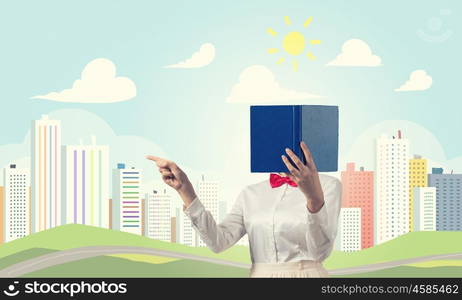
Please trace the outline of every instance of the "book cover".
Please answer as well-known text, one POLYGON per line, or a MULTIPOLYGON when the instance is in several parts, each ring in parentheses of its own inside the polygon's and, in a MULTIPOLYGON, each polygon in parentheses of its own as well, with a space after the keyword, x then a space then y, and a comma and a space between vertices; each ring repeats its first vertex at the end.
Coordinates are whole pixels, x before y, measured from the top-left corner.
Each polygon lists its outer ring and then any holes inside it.
POLYGON ((338 106, 310 105, 274 105, 272 106, 250 106, 251 138, 251 172, 287 172, 287 168, 281 159, 281 155, 285 154, 285 148, 289 146, 305 163, 305 159, 299 143, 303 140, 309 147, 319 172, 328 172, 337 171, 338 167, 338 106))

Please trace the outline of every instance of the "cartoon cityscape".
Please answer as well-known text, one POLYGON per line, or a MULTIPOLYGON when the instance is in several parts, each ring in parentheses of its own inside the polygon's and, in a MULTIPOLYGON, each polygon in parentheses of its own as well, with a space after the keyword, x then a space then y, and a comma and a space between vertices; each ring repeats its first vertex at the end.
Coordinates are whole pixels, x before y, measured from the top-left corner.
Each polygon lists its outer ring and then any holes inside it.
MULTIPOLYGON (((95 137, 90 145, 61 145, 61 120, 51 120, 46 115, 32 123, 31 146, 32 156, 30 168, 18 168, 13 164, 4 169, 4 182, 0 190, 0 199, 3 210, 2 219, 2 242, 6 243, 25 236, 65 224, 81 224, 122 231, 162 241, 181 244, 192 247, 205 247, 188 220, 178 207, 172 212, 172 194, 168 187, 143 194, 142 189, 143 171, 134 167, 128 167, 122 162, 115 165, 110 176, 109 154, 110 150, 108 146, 96 144, 95 137)), ((430 175, 427 171, 427 159, 416 155, 410 157, 410 142, 399 129, 397 135, 390 137, 383 135, 377 138, 376 149, 376 171, 368 171, 361 167, 357 171, 354 162, 348 163, 345 171, 341 171, 341 181, 343 186, 341 210, 336 245, 337 250, 348 252, 369 248, 413 231, 462 231, 462 209, 461 198, 462 174, 444 173, 442 168, 433 168, 430 175)), ((203 175, 196 188, 199 197, 218 222, 226 213, 226 202, 219 200, 219 181, 206 181, 203 175)), ((243 238, 238 244, 247 245, 247 239, 243 238)))
MULTIPOLYGON (((15 163, 4 169, 4 182, 0 189, 0 200, 3 208, 2 221, 2 242, 6 243, 25 236, 65 224, 80 224, 118 230, 163 241, 183 244, 189 246, 205 246, 192 229, 189 219, 180 214, 179 209, 172 213, 172 198, 167 186, 162 190, 154 190, 150 193, 142 194, 143 171, 134 167, 129 167, 121 162, 110 171, 109 160, 110 148, 106 145, 97 145, 93 136, 91 145, 61 145, 61 125, 60 120, 52 120, 45 114, 42 119, 33 121, 31 134, 32 156, 30 168, 17 168, 15 163), (112 181, 112 191, 109 190, 112 181)), ((226 214, 226 204, 218 199, 218 181, 205 181, 203 176, 197 187, 197 191, 202 201, 215 217, 226 214)))
POLYGON ((247 236, 220 254, 206 248, 183 211, 179 194, 163 183, 155 165, 144 157, 151 154, 174 160, 187 173, 201 201, 219 223, 224 218, 242 187, 269 178, 266 173, 253 173, 248 169, 251 156, 249 105, 334 105, 339 107, 339 170, 328 174, 342 180, 342 202, 334 249, 322 263, 333 277, 462 277, 462 182, 462 140, 457 138, 460 129, 458 69, 454 63, 462 45, 455 29, 462 27, 456 15, 461 3, 423 5, 417 1, 403 1, 398 8, 387 3, 332 1, 294 1, 288 9, 286 2, 238 1, 227 3, 209 2, 141 1, 133 6, 133 1, 79 1, 79 6, 53 1, 31 2, 27 11, 18 1, 4 1, 0 23, 7 29, 1 36, 6 46, 1 48, 2 106, 0 156, 0 277, 248 277, 251 261, 247 236))
POLYGON ((433 168, 428 175, 428 160, 418 155, 410 156, 410 140, 404 137, 402 132, 398 130, 397 135, 389 137, 384 135, 377 138, 376 149, 376 171, 366 171, 362 166, 357 171, 353 162, 347 164, 345 171, 341 172, 341 178, 343 189, 339 229, 336 246, 340 251, 355 251, 371 247, 388 241, 412 231, 462 231, 462 205, 461 201, 462 174, 444 173, 443 168, 433 168), (377 199, 374 204, 374 193, 377 199))

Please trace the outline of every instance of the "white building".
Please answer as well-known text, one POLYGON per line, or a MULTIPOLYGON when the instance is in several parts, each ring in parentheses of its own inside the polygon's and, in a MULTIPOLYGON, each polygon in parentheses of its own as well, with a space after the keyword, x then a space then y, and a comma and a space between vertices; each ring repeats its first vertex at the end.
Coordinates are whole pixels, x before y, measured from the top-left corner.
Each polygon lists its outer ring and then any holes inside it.
POLYGON ((399 130, 397 137, 390 137, 383 135, 377 139, 376 150, 376 166, 377 174, 376 179, 377 213, 376 218, 377 222, 376 233, 377 245, 409 232, 409 140, 402 137, 399 130))
POLYGON ((175 231, 176 229, 175 236, 175 243, 181 243, 181 217, 180 208, 176 207, 172 209, 175 211, 175 231))
MULTIPOLYGON (((197 187, 197 196, 200 200, 204 206, 206 210, 210 212, 217 223, 221 220, 218 212, 219 208, 219 201, 218 192, 219 186, 218 181, 207 181, 204 179, 204 175, 202 175, 202 180, 198 182, 197 187)), ((206 247, 205 243, 201 240, 198 235, 197 247, 206 247)))
POLYGON ((144 208, 145 215, 145 236, 154 239, 169 242, 171 241, 171 203, 172 199, 171 195, 167 193, 166 188, 162 191, 153 190, 153 193, 145 195, 145 203, 144 201, 145 209, 144 208))
MULTIPOLYGON (((202 180, 198 182, 197 187, 197 195, 203 205, 204 205, 205 209, 211 213, 215 221, 219 223, 220 219, 219 212, 219 183, 216 181, 206 181, 202 175, 202 180)), ((206 246, 204 242, 198 236, 198 241, 197 246, 202 247, 206 246)))
MULTIPOLYGON (((215 181, 206 181, 202 175, 202 180, 198 182, 196 192, 197 190, 197 195, 203 205, 204 205, 205 209, 211 213, 217 223, 219 223, 220 219, 219 208, 219 182, 215 181)), ((180 228, 179 233, 180 239, 180 243, 188 246, 197 247, 204 247, 206 246, 192 226, 190 219, 182 211, 180 219, 180 228)))
POLYGON ((347 207, 345 208, 341 208, 339 219, 337 239, 339 244, 339 250, 342 251, 348 252, 361 250, 361 208, 357 207, 347 207))
POLYGON ((413 191, 414 193, 414 231, 436 231, 436 187, 414 187, 413 191))
POLYGON ((179 235, 180 237, 179 242, 184 245, 192 247, 194 247, 198 246, 198 240, 199 238, 196 232, 192 226, 191 220, 190 220, 188 216, 183 213, 185 212, 181 212, 180 217, 180 226, 179 235))
POLYGON ((222 222, 227 213, 227 202, 225 201, 219 201, 219 207, 218 211, 219 219, 218 221, 219 223, 222 222))
POLYGON ((113 175, 112 186, 113 190, 112 207, 112 228, 118 230, 135 234, 142 235, 142 220, 141 193, 142 171, 138 169, 131 169, 125 168, 125 164, 119 163, 116 169, 113 170, 113 175))
POLYGON ((67 145, 62 147, 63 167, 63 213, 63 224, 72 223, 96 226, 105 228, 109 228, 109 168, 109 147, 96 145, 94 139, 91 145, 67 145))
POLYGON ((37 232, 57 226, 61 225, 61 142, 61 126, 59 120, 51 120, 45 115, 39 120, 32 121, 31 139, 32 153, 31 159, 32 187, 32 231, 37 232))
POLYGON ((15 165, 10 165, 10 167, 4 169, 4 195, 3 220, 3 230, 4 242, 8 242, 20 238, 24 237, 30 234, 30 229, 31 225, 30 220, 30 173, 29 169, 17 169, 15 165))

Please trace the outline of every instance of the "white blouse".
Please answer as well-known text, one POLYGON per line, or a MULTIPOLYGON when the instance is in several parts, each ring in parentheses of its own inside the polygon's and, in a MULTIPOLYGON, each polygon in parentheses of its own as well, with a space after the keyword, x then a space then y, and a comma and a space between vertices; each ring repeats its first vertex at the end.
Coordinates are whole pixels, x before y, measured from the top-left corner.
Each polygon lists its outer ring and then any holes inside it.
POLYGON ((247 232, 249 239, 250 252, 252 263, 271 263, 288 262, 304 260, 313 260, 321 262, 328 257, 332 250, 337 232, 337 227, 341 204, 341 184, 338 179, 324 174, 319 174, 321 184, 324 195, 324 204, 318 212, 310 213, 306 206, 307 200, 299 188, 284 184, 276 188, 272 188, 268 180, 248 186, 242 190, 230 212, 226 216, 221 223, 217 225, 210 212, 206 210, 203 205, 197 197, 184 211, 191 220, 193 226, 205 244, 213 251, 217 253, 222 251, 237 243, 247 232))

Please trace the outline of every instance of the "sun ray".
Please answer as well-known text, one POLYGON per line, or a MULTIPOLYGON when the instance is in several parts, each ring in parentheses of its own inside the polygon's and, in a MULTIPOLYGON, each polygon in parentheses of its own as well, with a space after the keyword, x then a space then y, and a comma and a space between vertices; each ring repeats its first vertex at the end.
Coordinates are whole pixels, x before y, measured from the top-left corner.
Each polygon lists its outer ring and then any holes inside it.
POLYGON ((314 60, 316 59, 316 55, 315 57, 312 52, 307 52, 307 54, 306 54, 308 58, 308 59, 313 60, 314 60))
POLYGON ((277 34, 278 33, 271 28, 268 28, 267 31, 267 33, 273 36, 276 36, 277 34))
MULTIPOLYGON (((299 71, 301 66, 304 62, 301 60, 299 55, 306 56, 302 59, 313 61, 318 59, 313 52, 314 47, 308 48, 312 45, 318 45, 324 43, 319 39, 307 39, 302 32, 298 30, 286 33, 277 32, 269 26, 266 31, 269 34, 274 37, 282 37, 282 46, 275 48, 269 46, 266 50, 268 54, 278 54, 275 60, 276 64, 279 65, 287 63, 292 69, 295 72, 299 71)), ((313 21, 313 16, 309 16, 304 20, 303 27, 308 28, 313 21)), ((285 25, 289 26, 293 26, 293 22, 289 16, 283 16, 285 25)))
POLYGON ((294 72, 298 71, 299 64, 297 60, 294 60, 292 63, 293 67, 293 71, 296 71, 294 72))
POLYGON ((308 27, 311 22, 312 22, 313 18, 312 16, 310 17, 305 21, 303 25, 305 28, 308 27))

